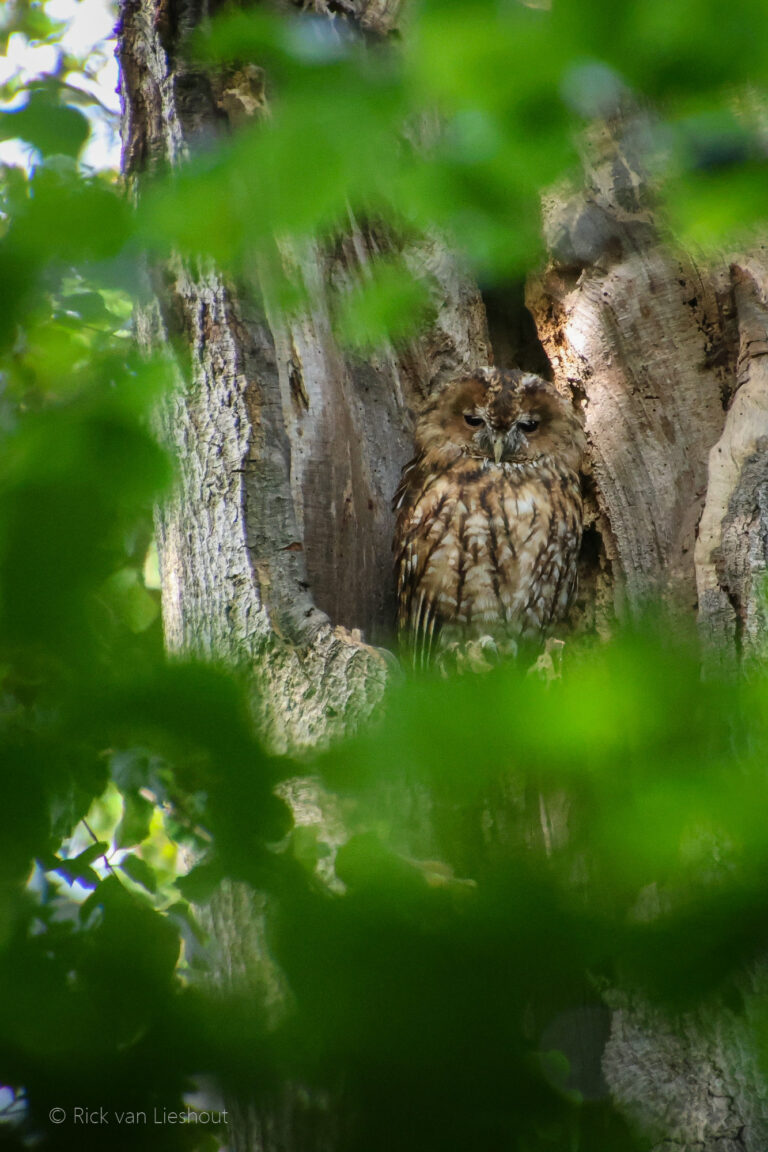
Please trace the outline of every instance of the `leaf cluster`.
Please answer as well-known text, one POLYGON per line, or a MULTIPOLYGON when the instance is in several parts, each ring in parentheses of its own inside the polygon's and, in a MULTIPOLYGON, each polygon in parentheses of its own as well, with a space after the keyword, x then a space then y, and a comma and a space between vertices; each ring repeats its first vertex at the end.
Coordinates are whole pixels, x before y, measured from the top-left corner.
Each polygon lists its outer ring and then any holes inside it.
MULTIPOLYGON (((766 14, 759 0, 746 0, 723 13, 708 0, 673 5, 629 0, 618 14, 601 0, 560 0, 550 7, 513 0, 422 0, 409 8, 403 38, 366 43, 347 32, 342 22, 306 18, 261 6, 231 7, 184 45, 190 67, 222 69, 238 78, 257 64, 262 78, 258 108, 226 141, 200 151, 169 178, 158 176, 142 202, 138 227, 144 243, 154 250, 204 254, 244 276, 254 273, 275 307, 298 307, 313 292, 288 254, 318 243, 330 248, 353 224, 384 223, 406 253, 425 235, 443 234, 483 284, 497 284, 522 273, 542 258, 539 207, 542 192, 564 182, 578 185, 583 130, 616 131, 623 116, 634 124, 625 146, 645 195, 656 197, 671 241, 711 247, 743 238, 764 221, 763 192, 766 174, 766 14), (226 208, 212 215, 211 202, 226 208)), ((332 285, 331 303, 341 341, 364 349, 411 335, 437 298, 433 282, 406 260, 362 269, 359 285, 332 285)))
MULTIPOLYGON (((18 1104, 7 1147, 105 1147, 105 1130, 55 1126, 51 1108, 179 1108, 198 1078, 213 1074, 234 1095, 273 1094, 299 1082, 307 1126, 330 1125, 328 1099, 344 1104, 332 1138, 336 1148, 631 1149, 636 1141, 609 1105, 599 1071, 602 990, 629 985, 673 1017, 695 1005, 731 1015, 758 1053, 767 1051, 765 1001, 744 995, 744 970, 765 952, 765 680, 702 679, 696 656, 647 637, 575 656, 562 681, 549 687, 508 670, 446 683, 409 683, 393 690, 375 724, 306 765, 268 755, 254 735, 246 685, 236 673, 163 660, 156 589, 147 580, 151 506, 172 484, 173 465, 152 434, 152 408, 174 382, 168 364, 135 355, 127 319, 139 291, 138 250, 211 257, 238 275, 255 262, 268 300, 296 307, 307 287, 285 273, 291 250, 333 242, 353 214, 401 237, 401 252, 335 299, 338 332, 360 348, 402 338, 434 307, 434 285, 407 277, 408 248, 436 226, 459 238, 470 263, 487 280, 511 275, 536 255, 539 191, 574 163, 573 129, 586 117, 613 115, 630 93, 655 99, 673 173, 715 193, 695 219, 726 226, 762 215, 763 150, 742 89, 765 85, 765 10, 745 0, 722 12, 708 1, 556 4, 550 12, 514 2, 424 3, 416 7, 405 43, 362 46, 334 26, 237 8, 188 51, 208 63, 256 59, 268 69, 272 113, 151 184, 135 215, 107 175, 87 172, 79 161, 88 125, 60 76, 30 87, 27 102, 0 114, 0 136, 25 138, 38 155, 32 170, 6 169, 0 187, 0 1050, 0 1076, 18 1104), (280 1011, 268 980, 212 997, 200 979, 210 941, 189 905, 205 906, 222 881, 263 893, 271 965, 280 978, 280 1011), (342 810, 351 834, 338 851, 322 827, 295 827, 280 785, 299 774, 317 776, 342 810)), ((14 3, 4 13, 4 33, 54 39, 58 31, 37 4, 14 3)), ((143 1128, 142 1148, 203 1148, 208 1135, 187 1125, 143 1128)), ((109 1146, 135 1146, 136 1134, 111 1125, 109 1146)))

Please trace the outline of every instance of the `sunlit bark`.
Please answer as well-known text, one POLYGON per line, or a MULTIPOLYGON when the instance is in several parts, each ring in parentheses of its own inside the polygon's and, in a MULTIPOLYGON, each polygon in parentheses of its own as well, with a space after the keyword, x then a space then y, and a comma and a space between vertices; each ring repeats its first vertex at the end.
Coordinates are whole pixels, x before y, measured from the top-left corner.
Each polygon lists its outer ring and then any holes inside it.
MULTIPOLYGON (((429 268, 440 287, 436 323, 405 351, 388 348, 364 360, 340 349, 330 329, 325 285, 341 277, 355 278, 387 241, 353 222, 334 249, 302 252, 304 281, 314 287, 312 307, 292 322, 273 314, 259 301, 257 268, 251 290, 230 283, 220 271, 175 259, 151 270, 152 299, 139 310, 138 333, 144 346, 171 344, 178 362, 178 387, 160 414, 164 435, 178 452, 180 477, 173 497, 158 511, 157 524, 167 647, 252 669, 264 736, 276 750, 305 748, 328 741, 371 713, 382 695, 390 666, 379 649, 392 641, 391 496, 411 448, 411 409, 441 380, 458 369, 488 363, 492 356, 486 313, 480 293, 439 239, 429 238, 412 256, 429 268)), ((766 374, 766 262, 759 254, 709 266, 664 247, 643 174, 627 137, 605 129, 591 143, 584 187, 552 194, 544 207, 549 263, 528 285, 528 301, 557 386, 580 401, 591 446, 586 487, 588 511, 576 626, 607 633, 615 618, 659 596, 679 619, 698 619, 704 635, 728 649, 759 653, 765 636, 763 587, 768 555, 768 383, 766 374)), ((140 196, 142 175, 182 161, 196 145, 258 113, 262 96, 249 69, 223 83, 191 67, 181 49, 185 38, 207 13, 200 0, 122 0, 120 36, 125 176, 140 196)), ((751 1056, 736 1068, 723 1068, 719 1041, 693 1023, 682 1041, 627 1007, 617 1013, 606 1068, 617 1097, 673 1129, 672 1147, 762 1152, 764 1141, 742 1105, 755 1081, 751 1056), (723 1091, 728 1109, 682 1106, 691 1085, 677 1058, 679 1043, 698 1070, 702 1100, 723 1091), (628 1085, 635 1066, 644 1086, 640 1103, 628 1085)), ((299 1115, 293 1098, 268 1114, 245 1109, 231 1147, 245 1150, 333 1146, 333 1121, 299 1115)), ((259 914, 242 890, 226 890, 212 912, 224 959, 220 971, 237 983, 259 959, 259 914)), ((316 1, 316 12, 351 19, 369 34, 386 35, 400 6, 390 0, 316 1)), ((497 296, 489 309, 491 336, 504 357, 541 358, 540 346, 509 339, 522 311, 497 296)))

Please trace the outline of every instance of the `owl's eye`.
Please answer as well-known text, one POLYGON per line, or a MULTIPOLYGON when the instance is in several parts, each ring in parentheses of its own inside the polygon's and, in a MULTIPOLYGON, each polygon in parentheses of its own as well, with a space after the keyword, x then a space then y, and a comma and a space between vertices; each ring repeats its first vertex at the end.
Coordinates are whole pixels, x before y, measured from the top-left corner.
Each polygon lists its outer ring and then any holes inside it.
POLYGON ((539 425, 540 421, 538 417, 530 417, 522 419, 517 422, 518 426, 524 433, 529 434, 535 431, 539 425))
POLYGON ((483 423, 483 418, 469 413, 464 413, 464 419, 466 424, 473 428, 481 426, 483 423))

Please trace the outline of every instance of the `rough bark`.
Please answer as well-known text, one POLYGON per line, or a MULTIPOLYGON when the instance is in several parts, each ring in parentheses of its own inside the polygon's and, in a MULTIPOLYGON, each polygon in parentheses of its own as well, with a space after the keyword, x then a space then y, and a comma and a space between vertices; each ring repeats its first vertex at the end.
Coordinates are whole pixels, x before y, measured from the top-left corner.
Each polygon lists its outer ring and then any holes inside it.
MULTIPOLYGON (((658 232, 657 213, 635 147, 640 122, 631 120, 603 128, 586 144, 584 188, 557 191, 545 204, 545 227, 551 262, 529 286, 528 299, 558 384, 581 395, 595 484, 588 491, 598 544, 589 574, 597 623, 626 609, 635 614, 658 597, 666 604, 670 623, 697 615, 700 631, 722 658, 762 654, 766 643, 765 592, 768 473, 768 361, 767 260, 763 249, 732 261, 697 261, 689 254, 671 251, 658 232)), ((614 995, 616 1009, 603 1067, 612 1094, 650 1131, 657 1149, 705 1152, 759 1152, 766 1144, 768 1115, 760 1071, 747 1024, 753 989, 745 987, 746 1018, 719 1004, 671 1024, 636 995, 614 995)))
POLYGON ((754 1041, 752 1014, 765 992, 765 969, 743 981, 743 1007, 738 1011, 721 1003, 672 1023, 635 997, 615 994, 611 1033, 603 1060, 611 1090, 650 1138, 655 1152, 750 1152, 765 1148, 768 1137, 768 1100, 754 1041))
MULTIPOLYGON (((152 292, 137 317, 138 336, 144 347, 171 346, 177 355, 177 386, 159 414, 162 432, 179 460, 177 483, 156 517, 166 643, 170 652, 218 660, 252 671, 262 735, 274 751, 297 750, 326 742, 372 712, 384 689, 388 665, 383 654, 362 640, 388 641, 394 610, 391 570, 391 498, 411 449, 411 410, 439 379, 459 368, 486 364, 491 356, 481 295, 437 236, 405 255, 430 272, 436 284, 434 325, 404 352, 389 348, 366 360, 343 353, 331 333, 325 285, 360 278, 373 255, 387 250, 387 238, 353 221, 335 246, 285 255, 301 262, 303 280, 313 288, 312 309, 290 321, 269 312, 258 292, 258 268, 250 286, 230 283, 217 269, 176 259, 149 271, 152 292)), ((206 13, 195 0, 123 0, 120 31, 123 113, 123 170, 139 197, 142 175, 180 162, 203 140, 259 111, 263 97, 257 68, 218 81, 190 68, 181 50, 186 35, 206 13)), ((221 986, 266 998, 278 1012, 281 996, 280 975, 269 967, 263 943, 263 909, 258 897, 240 885, 225 885, 203 915, 215 943, 211 969, 221 986)), ((305 1152, 333 1146, 329 1110, 289 1090, 282 1101, 232 1103, 231 1147, 245 1151, 298 1148, 305 1152)), ((343 6, 365 32, 383 35, 398 5, 376 0, 343 6)), ((321 792, 297 785, 286 790, 299 820, 321 819, 327 837, 332 815, 321 792)))
MULTIPOLYGON (((139 337, 146 346, 169 344, 181 349, 179 387, 164 413, 165 436, 175 448, 181 465, 175 495, 158 513, 158 533, 165 629, 169 650, 195 653, 255 667, 267 737, 275 748, 307 746, 334 735, 373 707, 383 688, 386 664, 357 634, 377 641, 389 637, 393 615, 391 568, 391 496, 410 451, 411 409, 445 373, 488 362, 490 353, 481 295, 437 238, 411 254, 437 281, 435 325, 403 354, 391 348, 367 360, 343 354, 332 334, 323 286, 359 276, 374 254, 386 249, 386 239, 354 223, 333 249, 301 253, 302 277, 315 290, 312 310, 291 323, 267 313, 256 292, 229 283, 214 269, 189 266, 179 259, 154 272, 155 302, 139 318, 139 337)), ((246 107, 244 80, 216 86, 204 74, 191 71, 180 53, 185 34, 202 16, 193 2, 174 5, 172 21, 162 0, 127 0, 121 12, 124 172, 135 185, 146 171, 181 161, 198 140, 239 121, 246 107)), ((360 4, 358 14, 364 26, 380 30, 392 4, 360 4)))
POLYGON ((702 631, 716 652, 736 651, 749 658, 764 655, 768 623, 766 612, 766 571, 768 567, 768 324, 768 308, 766 300, 766 262, 751 258, 732 264, 731 271, 739 325, 739 348, 736 379, 736 392, 719 439, 710 452, 708 489, 697 540, 695 558, 702 631))
POLYGON ((765 287, 768 264, 763 248, 735 260, 698 260, 688 253, 671 250, 658 231, 658 215, 635 143, 641 133, 640 119, 602 128, 587 145, 585 187, 552 195, 545 205, 545 228, 551 259, 544 273, 529 285, 528 299, 557 381, 581 394, 595 480, 593 514, 610 579, 595 570, 598 618, 608 602, 620 615, 625 601, 634 612, 659 598, 683 619, 696 611, 702 633, 724 652, 741 648, 756 656, 765 645, 766 489, 766 326, 765 287))
POLYGON ((615 607, 622 609, 624 595, 631 611, 662 598, 672 609, 691 614, 697 607, 693 554, 697 527, 707 487, 707 455, 723 429, 724 407, 730 398, 736 343, 728 270, 701 268, 686 254, 672 254, 659 238, 648 188, 628 132, 618 136, 606 128, 589 144, 586 188, 552 196, 545 207, 545 231, 552 258, 545 272, 529 289, 529 302, 558 382, 581 393, 596 485, 596 521, 612 574, 615 607))
MULTIPOLYGON (((181 461, 175 494, 157 514, 164 617, 169 651, 194 653, 254 669, 264 733, 275 749, 296 749, 326 741, 372 711, 383 692, 388 667, 380 652, 363 642, 383 643, 391 621, 390 498, 410 449, 410 409, 446 373, 490 361, 491 353, 481 295, 437 237, 411 254, 439 283, 436 324, 406 352, 388 349, 364 361, 344 353, 331 334, 324 284, 356 277, 387 239, 353 221, 335 247, 301 252, 304 277, 315 288, 312 309, 291 323, 265 309, 256 290, 230 283, 217 270, 176 260, 153 272, 154 301, 141 311, 138 334, 146 345, 170 342, 178 351, 178 387, 161 415, 165 434, 181 461)), ((704 635, 757 654, 764 640, 763 574, 768 563, 766 261, 760 251, 729 266, 672 254, 659 237, 655 211, 633 142, 637 133, 612 127, 597 132, 589 150, 585 188, 552 194, 544 212, 551 262, 528 289, 528 303, 558 386, 581 400, 590 444, 580 615, 583 626, 609 630, 613 617, 660 595, 676 615, 697 615, 704 635)), ((124 113, 124 168, 129 181, 183 159, 196 143, 258 111, 263 97, 257 68, 219 82, 191 68, 179 51, 186 35, 208 11, 203 0, 122 0, 120 35, 124 113)), ((704 1022, 691 1021, 683 1043, 637 1004, 617 1011, 605 1072, 619 1100, 649 1101, 652 1120, 673 1125, 668 1147, 759 1152, 765 1144, 764 1117, 744 1102, 757 1091, 752 1055, 724 1070, 721 1041, 704 1022)), ((239 888, 222 894, 211 920, 222 944, 221 978, 242 984, 260 955, 259 912, 239 888)), ((310 1135, 292 1100, 281 1114, 246 1110, 233 1137, 236 1148, 325 1147, 333 1135, 308 1120, 310 1135)), ((386 35, 398 14, 398 0, 313 1, 318 13, 342 11, 368 34, 386 35)))

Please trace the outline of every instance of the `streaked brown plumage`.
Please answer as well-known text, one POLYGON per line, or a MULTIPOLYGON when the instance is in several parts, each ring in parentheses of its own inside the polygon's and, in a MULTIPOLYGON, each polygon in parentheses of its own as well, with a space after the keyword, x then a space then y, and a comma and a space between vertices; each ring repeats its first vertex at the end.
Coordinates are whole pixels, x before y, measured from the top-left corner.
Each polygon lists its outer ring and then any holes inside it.
POLYGON ((396 561, 399 634, 417 666, 450 648, 489 637, 501 651, 514 650, 518 639, 539 639, 566 614, 573 594, 583 521, 579 471, 584 448, 583 430, 574 411, 549 383, 532 374, 488 368, 449 383, 436 394, 419 417, 415 432, 416 456, 404 469, 394 501, 397 517, 394 544, 396 561))

